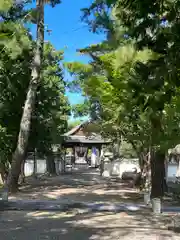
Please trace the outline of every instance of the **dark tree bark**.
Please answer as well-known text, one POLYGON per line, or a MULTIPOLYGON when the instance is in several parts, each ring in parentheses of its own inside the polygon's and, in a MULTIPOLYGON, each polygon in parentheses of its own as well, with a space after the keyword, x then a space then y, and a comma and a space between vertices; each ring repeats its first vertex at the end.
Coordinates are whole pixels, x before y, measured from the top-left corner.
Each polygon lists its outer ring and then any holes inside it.
POLYGON ((151 193, 151 198, 161 198, 164 196, 165 188, 165 153, 160 151, 154 151, 153 153, 152 151, 151 162, 151 180, 152 184, 151 193))
POLYGON ((18 190, 18 181, 21 170, 21 165, 25 155, 28 144, 31 126, 31 121, 32 113, 34 109, 36 98, 37 89, 40 81, 40 74, 42 62, 43 47, 44 41, 44 1, 42 0, 36 0, 37 16, 37 36, 36 47, 32 64, 31 80, 30 81, 26 99, 22 115, 19 132, 17 144, 15 151, 12 157, 12 160, 11 169, 8 176, 8 180, 7 182, 9 191, 12 192, 17 192, 18 190))
POLYGON ((47 167, 47 171, 49 175, 56 175, 56 170, 54 158, 53 154, 49 154, 46 159, 47 167))

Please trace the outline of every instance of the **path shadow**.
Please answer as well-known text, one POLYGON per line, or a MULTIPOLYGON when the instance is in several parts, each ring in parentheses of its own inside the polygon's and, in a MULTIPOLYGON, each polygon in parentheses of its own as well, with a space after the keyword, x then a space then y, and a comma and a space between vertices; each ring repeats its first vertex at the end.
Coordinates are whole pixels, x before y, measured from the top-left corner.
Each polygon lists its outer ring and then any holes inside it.
POLYGON ((23 185, 20 189, 20 191, 17 195, 11 196, 11 199, 34 199, 55 200, 59 199, 60 201, 70 200, 82 202, 91 202, 114 203, 131 202, 138 203, 142 202, 142 195, 137 192, 136 190, 131 188, 129 184, 119 180, 115 179, 104 179, 100 177, 98 171, 87 170, 82 172, 76 172, 71 174, 48 178, 43 176, 39 179, 35 179, 31 178, 27 179, 27 183, 23 185))
POLYGON ((33 240, 43 240, 47 239, 54 240, 80 240, 78 239, 87 240, 105 240, 120 239, 125 240, 132 239, 136 239, 156 240, 154 239, 172 240, 179 239, 180 235, 179 235, 167 230, 167 225, 169 220, 165 217, 158 218, 151 215, 140 213, 99 213, 87 213, 77 214, 76 211, 63 213, 42 211, 40 212, 6 212, 1 214, 0 229, 1 238, 4 240, 20 239, 33 240))
MULTIPOLYGON (((43 200, 80 201, 84 202, 109 203, 139 203, 143 203, 143 197, 141 193, 132 188, 130 182, 125 182, 117 178, 113 178, 109 179, 100 177, 98 170, 88 169, 80 170, 74 172, 54 177, 41 176, 37 179, 30 177, 25 180, 27 180, 26 184, 22 185, 18 194, 10 196, 10 199, 22 199, 28 200, 32 199, 43 200)), ((166 206, 179 206, 179 201, 173 201, 173 199, 165 198, 163 204, 166 206)))
MULTIPOLYGON (((75 209, 71 211, 57 212, 49 212, 45 211, 28 213, 24 211, 14 212, 0 212, 1 219, 0 224, 0 232, 2 240, 8 240, 13 239, 14 235, 18 240, 24 239, 29 240, 53 239, 73 240, 79 239, 86 240, 102 240, 121 239, 125 240, 134 239, 140 239, 153 240, 157 239, 170 240, 180 239, 180 236, 172 231, 168 231, 168 226, 172 221, 171 217, 162 215, 158 218, 149 213, 144 211, 113 213, 91 213, 93 212, 79 214, 75 209)), ((102 179, 96 172, 91 173, 87 171, 80 174, 76 173, 51 178, 43 177, 37 180, 28 179, 28 184, 22 186, 19 198, 33 199, 40 199, 65 201, 74 200, 72 201, 111 203, 141 203, 142 199, 142 195, 137 192, 121 181, 115 180, 102 179)))

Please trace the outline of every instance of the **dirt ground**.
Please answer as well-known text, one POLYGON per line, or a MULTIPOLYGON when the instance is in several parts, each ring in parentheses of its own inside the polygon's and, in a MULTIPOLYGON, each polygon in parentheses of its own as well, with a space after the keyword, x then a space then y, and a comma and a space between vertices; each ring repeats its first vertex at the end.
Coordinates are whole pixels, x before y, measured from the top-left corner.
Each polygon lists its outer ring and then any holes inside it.
POLYGON ((7 240, 48 240, 61 240, 59 239, 68 240, 113 240, 153 240, 180 240, 180 234, 166 229, 170 219, 165 217, 161 219, 141 214, 119 213, 85 213, 77 214, 75 211, 70 213, 50 212, 12 212, 1 212, 0 231, 0 239, 7 240))
MULTIPOLYGON (((168 230, 169 225, 174 226, 171 215, 166 216, 162 215, 158 217, 153 216, 150 212, 139 211, 133 212, 121 212, 117 213, 113 212, 85 212, 81 209, 75 209, 68 212, 52 211, 3 211, 0 212, 0 239, 7 240, 44 240, 48 239, 53 240, 80 240, 78 239, 87 240, 149 240, 180 240, 180 234, 174 230, 168 230)), ((10 199, 19 200, 56 200, 65 202, 72 201, 110 204, 123 203, 143 203, 142 195, 136 190, 116 179, 112 180, 102 179, 99 175, 99 171, 88 169, 84 170, 78 171, 64 175, 53 177, 42 176, 38 179, 28 178, 26 183, 19 189, 21 190, 18 194, 10 196, 10 199)))
POLYGON ((9 199, 22 200, 31 200, 29 199, 38 200, 49 200, 70 201, 86 202, 101 203, 123 203, 124 201, 129 202, 138 202, 142 202, 142 197, 135 188, 134 190, 129 186, 116 179, 112 180, 103 179, 101 178, 98 170, 85 169, 85 170, 76 171, 72 173, 54 177, 49 177, 43 176, 38 179, 28 178, 25 184, 20 188, 20 192, 15 195, 10 195, 9 199))

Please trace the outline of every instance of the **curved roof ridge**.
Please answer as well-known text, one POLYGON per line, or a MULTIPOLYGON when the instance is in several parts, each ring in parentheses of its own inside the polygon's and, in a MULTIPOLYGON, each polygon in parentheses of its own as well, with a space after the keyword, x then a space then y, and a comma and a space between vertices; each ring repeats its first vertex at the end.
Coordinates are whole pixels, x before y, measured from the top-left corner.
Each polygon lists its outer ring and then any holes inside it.
POLYGON ((70 130, 66 133, 65 132, 64 136, 68 136, 74 134, 76 132, 82 127, 87 124, 91 122, 90 120, 85 120, 87 121, 84 121, 70 130))

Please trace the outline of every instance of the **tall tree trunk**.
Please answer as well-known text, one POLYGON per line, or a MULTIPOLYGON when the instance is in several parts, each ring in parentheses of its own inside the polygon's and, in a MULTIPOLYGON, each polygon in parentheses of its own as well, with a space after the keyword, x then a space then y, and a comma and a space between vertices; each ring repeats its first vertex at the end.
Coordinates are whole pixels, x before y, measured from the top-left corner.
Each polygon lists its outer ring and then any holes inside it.
POLYGON ((146 192, 150 193, 151 189, 151 151, 150 149, 148 153, 145 157, 144 155, 143 163, 142 174, 143 184, 142 189, 145 193, 146 192))
POLYGON ((21 170, 19 178, 19 184, 21 184, 25 183, 25 163, 27 158, 28 152, 26 148, 26 151, 25 156, 21 164, 21 170))
POLYGON ((156 151, 152 151, 151 162, 151 180, 152 184, 151 193, 151 198, 161 198, 164 196, 165 188, 165 154, 164 152, 156 151))
POLYGON ((12 157, 12 160, 11 169, 9 173, 8 180, 7 182, 9 191, 14 192, 18 191, 18 181, 19 175, 21 171, 21 164, 24 158, 28 144, 29 136, 30 135, 31 121, 32 112, 33 112, 36 99, 36 94, 38 85, 40 81, 40 75, 42 60, 43 49, 44 39, 44 7, 43 0, 36 0, 37 16, 37 36, 36 47, 32 64, 32 68, 31 79, 30 81, 26 99, 24 106, 23 112, 20 125, 20 129, 18 137, 17 145, 14 153, 12 157))
POLYGON ((56 175, 56 168, 54 159, 53 152, 52 154, 48 154, 47 159, 46 157, 47 170, 48 174, 52 175, 56 175))
POLYGON ((21 184, 25 183, 25 174, 24 170, 25 164, 25 159, 24 159, 21 164, 21 170, 19 180, 19 184, 21 184))
POLYGON ((145 156, 144 152, 136 152, 136 153, 138 157, 140 170, 141 170, 141 172, 142 174, 145 168, 145 162, 146 154, 145 156))

